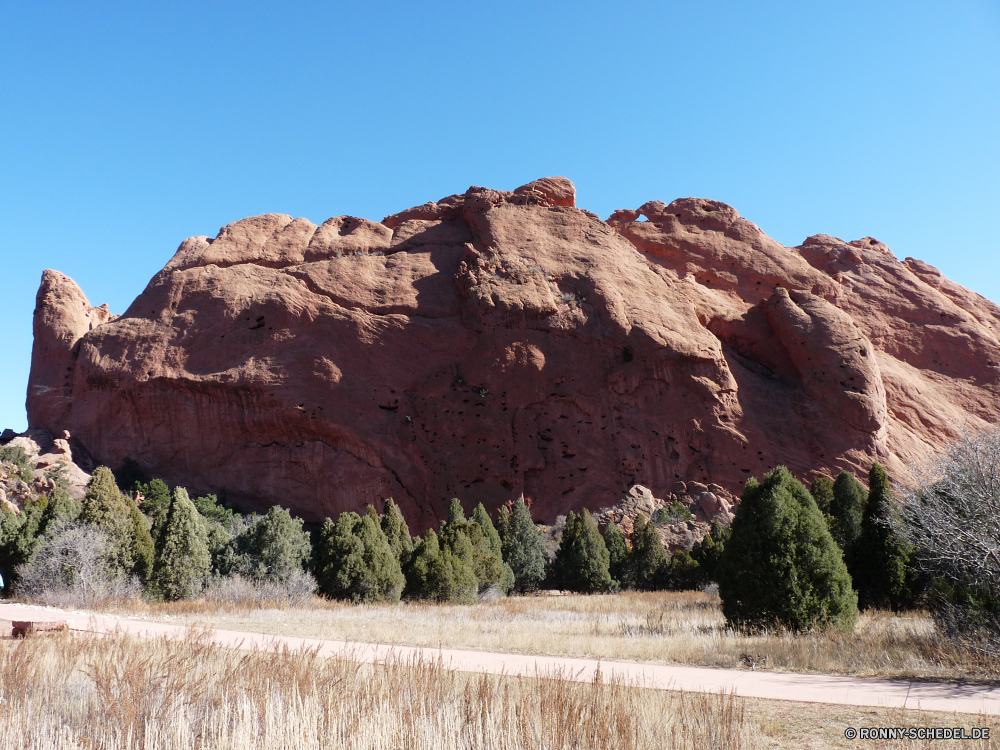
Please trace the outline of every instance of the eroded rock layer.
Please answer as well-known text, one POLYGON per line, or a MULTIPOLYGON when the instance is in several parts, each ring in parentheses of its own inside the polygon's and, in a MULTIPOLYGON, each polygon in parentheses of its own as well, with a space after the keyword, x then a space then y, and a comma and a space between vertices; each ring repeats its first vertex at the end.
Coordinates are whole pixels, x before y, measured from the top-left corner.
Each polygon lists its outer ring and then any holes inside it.
POLYGON ((224 226, 216 238, 190 237, 121 317, 90 305, 76 283, 46 270, 38 296, 28 406, 29 426, 58 434, 66 429, 95 462, 116 466, 129 456, 155 476, 259 510, 277 502, 313 521, 393 495, 417 530, 435 522, 452 496, 492 508, 523 493, 542 522, 583 506, 595 509, 614 503, 636 483, 665 498, 678 481, 712 483, 737 496, 745 479, 783 463, 803 478, 847 468, 864 473, 875 458, 895 473, 954 437, 960 428, 996 423, 1000 414, 1000 308, 912 258, 901 261, 871 237, 849 243, 820 234, 793 248, 781 246, 726 204, 694 198, 618 211, 605 221, 575 205, 572 182, 548 177, 508 193, 479 187, 375 221, 338 215, 322 224, 271 213, 224 226))

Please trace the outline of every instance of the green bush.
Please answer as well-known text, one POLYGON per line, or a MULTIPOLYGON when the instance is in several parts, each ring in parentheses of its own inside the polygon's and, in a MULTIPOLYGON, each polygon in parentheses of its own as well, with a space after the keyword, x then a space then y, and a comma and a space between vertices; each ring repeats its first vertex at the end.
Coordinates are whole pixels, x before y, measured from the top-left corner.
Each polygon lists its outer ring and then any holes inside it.
POLYGON ((25 450, 19 446, 4 446, 0 448, 0 463, 7 463, 12 464, 21 469, 28 469, 30 465, 29 457, 25 450))
POLYGON ((665 507, 656 509, 651 519, 651 523, 657 527, 689 521, 694 519, 693 514, 682 504, 675 500, 665 507))
POLYGON ((609 555, 609 572, 617 589, 631 589, 634 585, 634 575, 631 552, 626 542, 624 535, 614 522, 609 522, 605 528, 604 535, 605 544, 609 555))
POLYGON ((429 529, 415 549, 406 571, 406 593, 409 598, 471 603, 476 599, 479 584, 471 560, 471 549, 460 541, 458 553, 441 546, 437 535, 433 529, 429 529))
POLYGON ((834 481, 824 476, 820 476, 815 479, 810 487, 810 491, 820 511, 825 517, 830 515, 834 499, 834 481))
POLYGON ((400 510, 391 497, 384 501, 383 512, 380 521, 381 527, 394 553, 402 566, 406 564, 415 547, 407 524, 400 510))
POLYGON ((752 629, 782 626, 797 630, 833 626, 849 630, 857 618, 857 597, 841 555, 811 495, 784 467, 777 467, 766 475, 762 484, 753 479, 748 481, 739 504, 722 557, 719 575, 719 592, 725 617, 732 626, 752 629))
POLYGON ((610 558, 604 541, 588 510, 584 509, 579 515, 571 511, 568 515, 561 542, 554 561, 554 571, 555 579, 560 587, 568 590, 586 593, 606 591, 612 587, 612 581, 609 570, 610 558))
POLYGON ((850 472, 842 471, 833 483, 833 497, 831 501, 829 527, 834 539, 842 551, 844 561, 853 580, 858 574, 857 560, 858 544, 861 534, 861 525, 865 510, 867 495, 863 487, 850 472))
POLYGON ((316 579, 321 592, 330 597, 358 602, 399 601, 405 582, 398 559, 381 527, 376 514, 371 510, 362 517, 353 512, 343 512, 335 523, 327 519, 320 533, 316 556, 316 579))
POLYGON ((632 560, 635 588, 642 590, 656 590, 664 587, 665 583, 662 578, 665 572, 664 568, 669 562, 669 557, 656 528, 652 523, 648 523, 645 517, 638 513, 633 522, 633 530, 631 535, 632 551, 632 560))
POLYGON ((855 587, 858 592, 860 606, 864 608, 885 608, 898 610, 912 603, 908 572, 912 549, 897 533, 900 519, 898 506, 892 491, 889 478, 883 467, 876 462, 869 473, 869 494, 861 525, 861 531, 855 555, 856 561, 855 587))
POLYGON ((470 520, 481 528, 487 552, 497 560, 501 567, 501 576, 497 585, 500 592, 506 595, 514 587, 514 577, 511 567, 503 560, 502 541, 483 504, 479 503, 474 510, 470 520))
POLYGON ((547 556, 545 549, 543 536, 531 518, 530 511, 522 497, 515 502, 509 511, 505 506, 501 508, 497 529, 502 545, 502 558, 510 568, 514 577, 514 590, 523 593, 537 589, 546 576, 547 556))
POLYGON ((133 502, 122 495, 111 472, 107 467, 101 466, 94 470, 82 503, 79 519, 81 523, 96 527, 106 535, 110 549, 112 564, 121 571, 128 572, 147 570, 144 559, 139 561, 139 557, 147 553, 147 542, 151 545, 148 530, 133 519, 133 502))
POLYGON ((207 544, 207 535, 204 523, 184 488, 177 487, 174 491, 160 538, 158 542, 151 580, 151 588, 154 593, 167 600, 192 599, 200 593, 211 571, 211 559, 207 544))
MULTIPOLYGON (((303 530, 303 520, 292 517, 287 510, 279 506, 273 506, 266 515, 252 517, 246 527, 229 540, 218 564, 222 575, 238 575, 260 581, 284 581, 302 573, 311 553, 311 548, 308 533, 303 530)), ((207 521, 206 532, 210 549, 214 546, 226 529, 214 518, 207 521)))

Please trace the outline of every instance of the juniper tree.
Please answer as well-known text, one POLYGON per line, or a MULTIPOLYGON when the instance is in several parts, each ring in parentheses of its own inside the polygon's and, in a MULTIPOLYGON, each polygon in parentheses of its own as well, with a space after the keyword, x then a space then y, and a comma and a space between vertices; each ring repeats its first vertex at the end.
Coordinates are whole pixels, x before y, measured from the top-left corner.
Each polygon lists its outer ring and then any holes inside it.
MULTIPOLYGON (((221 571, 228 574, 235 573, 261 581, 286 581, 301 572, 311 553, 308 533, 302 529, 303 521, 298 518, 293 518, 287 510, 279 506, 273 506, 265 515, 255 518, 247 528, 228 542, 228 548, 221 571)), ((211 535, 210 526, 218 524, 212 522, 206 526, 206 532, 211 535)))
POLYGON ((160 479, 153 479, 147 484, 139 484, 135 485, 137 492, 141 494, 143 498, 140 505, 140 510, 151 520, 151 533, 155 541, 162 529, 171 501, 171 494, 168 486, 160 479))
MULTIPOLYGON (((109 544, 112 564, 121 570, 130 572, 136 569, 138 554, 146 552, 145 538, 138 532, 139 524, 134 522, 130 505, 135 505, 121 494, 111 470, 102 466, 94 470, 81 506, 79 522, 99 528, 106 536, 109 544)), ((145 563, 143 561, 139 563, 140 570, 145 563)))
POLYGON ((150 531, 150 524, 134 502, 126 498, 132 530, 133 544, 132 550, 133 564, 131 571, 145 584, 152 572, 155 556, 155 546, 150 531))
POLYGON ((351 600, 356 602, 399 601, 405 582, 398 559, 378 522, 377 514, 366 512, 364 517, 352 512, 344 512, 335 524, 328 518, 321 531, 317 547, 316 578, 321 591, 331 597, 351 600))
POLYGON ((54 492, 40 518, 37 535, 43 536, 50 530, 67 525, 77 520, 82 512, 82 506, 80 502, 74 499, 64 490, 58 490, 54 492))
POLYGON ((501 577, 498 583, 499 588, 505 595, 514 587, 514 576, 510 567, 504 560, 502 542, 500 536, 482 503, 479 503, 474 510, 470 520, 481 528, 488 552, 501 564, 501 577))
POLYGON ((864 488, 849 471, 842 471, 833 483, 833 496, 830 506, 831 520, 829 524, 832 535, 842 551, 845 563, 852 579, 857 575, 856 560, 857 544, 861 534, 861 524, 865 509, 866 495, 864 488))
POLYGON ((571 511, 568 515, 561 542, 554 561, 554 572, 556 580, 562 588, 585 593, 606 591, 613 585, 609 571, 609 554, 603 538, 599 532, 588 510, 584 509, 579 515, 571 511))
POLYGON ((211 559, 207 544, 205 525, 184 488, 178 487, 174 492, 157 546, 151 581, 151 590, 166 600, 192 599, 199 594, 211 570, 211 559))
POLYGON ((824 476, 820 476, 813 481, 810 490, 819 510, 825 516, 831 515, 831 508, 834 498, 834 481, 824 476))
POLYGON ((404 517, 392 498, 387 498, 384 503, 383 512, 380 521, 380 525, 394 553, 402 566, 406 563, 414 548, 414 544, 404 517))
POLYGON ((712 522, 710 533, 691 549, 691 557, 699 566, 700 585, 705 585, 711 583, 717 583, 718 577, 718 572, 721 560, 729 534, 729 528, 724 526, 717 519, 712 522))
POLYGON ((780 625, 796 630, 834 626, 849 630, 857 616, 857 597, 841 555, 811 495, 782 465, 765 475, 762 484, 753 479, 747 481, 722 557, 719 574, 719 590, 724 615, 729 623, 738 627, 759 628, 780 625))
POLYGON ((510 567, 514 576, 514 589, 522 593, 536 589, 546 577, 547 556, 542 535, 533 521, 528 508, 522 496, 513 504, 508 518, 501 517, 500 527, 503 531, 501 536, 503 559, 510 567))
POLYGON ((634 587, 634 575, 631 554, 624 535, 616 524, 612 521, 605 526, 604 537, 605 543, 609 556, 609 573, 620 589, 629 589, 634 587))
POLYGON ((661 579, 665 566, 669 564, 669 556, 663 544, 660 536, 655 526, 647 521, 644 515, 638 513, 633 522, 633 530, 631 535, 632 551, 632 559, 635 587, 641 590, 653 590, 664 587, 661 579))
POLYGON ((899 510, 892 491, 889 477, 884 468, 876 462, 869 473, 869 493, 862 521, 856 556, 857 564, 857 576, 854 581, 858 593, 860 606, 864 608, 887 608, 897 610, 909 603, 911 597, 908 585, 908 564, 913 551, 897 532, 899 525, 899 510))

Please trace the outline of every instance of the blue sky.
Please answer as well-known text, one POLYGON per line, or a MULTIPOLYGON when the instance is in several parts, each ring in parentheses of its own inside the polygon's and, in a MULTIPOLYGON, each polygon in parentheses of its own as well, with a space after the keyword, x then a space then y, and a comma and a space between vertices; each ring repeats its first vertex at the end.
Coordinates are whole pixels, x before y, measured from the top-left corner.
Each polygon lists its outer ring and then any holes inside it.
POLYGON ((332 215, 353 214, 372 219, 479 184, 507 190, 543 175, 566 175, 578 185, 578 204, 602 215, 654 199, 700 196, 726 201, 785 245, 822 231, 848 240, 870 235, 887 243, 899 257, 919 257, 990 299, 1000 302, 1000 235, 995 229, 1000 193, 1000 4, 994 2, 676 3, 512 2, 500 3, 0 3, 0 428, 24 429, 34 296, 42 269, 55 268, 77 280, 93 304, 107 303, 120 314, 187 235, 214 234, 227 222, 263 212, 283 212, 320 222, 332 215))

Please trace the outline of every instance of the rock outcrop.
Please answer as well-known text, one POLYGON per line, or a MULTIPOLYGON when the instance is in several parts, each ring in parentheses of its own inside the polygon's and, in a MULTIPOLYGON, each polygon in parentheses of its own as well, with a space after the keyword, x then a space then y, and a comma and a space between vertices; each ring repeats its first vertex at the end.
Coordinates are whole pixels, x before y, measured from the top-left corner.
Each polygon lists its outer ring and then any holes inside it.
POLYGON ((120 318, 90 304, 71 279, 46 270, 38 296, 28 410, 30 427, 73 434, 73 451, 114 467, 131 457, 150 473, 198 492, 215 492, 248 509, 279 503, 313 521, 393 495, 417 531, 437 521, 454 495, 492 509, 523 492, 539 520, 548 522, 571 509, 609 507, 636 483, 665 499, 678 481, 716 485, 717 515, 748 478, 783 463, 802 478, 847 468, 864 473, 877 458, 895 474, 956 436, 958 429, 996 423, 1000 414, 1000 308, 916 260, 898 261, 884 245, 870 238, 849 243, 819 234, 795 248, 783 247, 724 203, 689 198, 615 212, 606 222, 575 206, 572 182, 550 177, 508 192, 477 188, 386 217, 381 223, 340 215, 321 224, 272 213, 231 223, 214 238, 189 238, 120 318))

